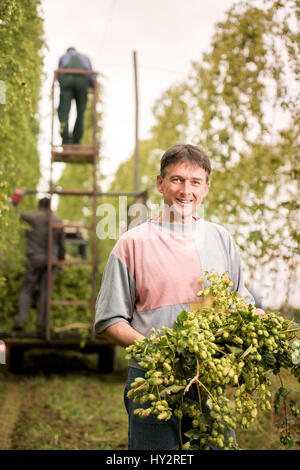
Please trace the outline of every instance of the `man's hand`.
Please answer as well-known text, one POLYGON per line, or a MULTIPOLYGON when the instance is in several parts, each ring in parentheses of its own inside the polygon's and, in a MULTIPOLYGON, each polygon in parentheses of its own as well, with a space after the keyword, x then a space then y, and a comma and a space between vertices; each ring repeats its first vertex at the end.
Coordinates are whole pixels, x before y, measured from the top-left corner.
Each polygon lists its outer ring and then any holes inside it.
POLYGON ((256 312, 255 313, 260 316, 261 316, 261 317, 265 315, 265 314, 264 310, 260 309, 261 308, 256 308, 256 312))
POLYGON ((102 334, 105 338, 114 343, 125 348, 130 345, 133 344, 136 339, 139 338, 142 340, 146 338, 138 332, 129 325, 129 324, 124 321, 120 321, 112 325, 102 332, 102 334))

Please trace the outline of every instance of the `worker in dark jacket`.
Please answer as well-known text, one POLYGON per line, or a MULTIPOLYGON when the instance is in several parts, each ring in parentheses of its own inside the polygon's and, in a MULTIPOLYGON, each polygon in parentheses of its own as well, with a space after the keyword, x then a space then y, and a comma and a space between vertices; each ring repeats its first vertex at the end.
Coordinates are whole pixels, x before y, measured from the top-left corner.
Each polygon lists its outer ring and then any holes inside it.
MULTIPOLYGON (((27 264, 22 287, 19 297, 18 308, 18 313, 15 318, 15 324, 14 329, 19 330, 23 329, 27 317, 33 291, 36 284, 40 282, 40 294, 38 320, 38 330, 44 330, 46 326, 47 288, 47 270, 48 248, 48 229, 49 219, 50 199, 44 198, 38 202, 38 211, 18 213, 20 217, 30 225, 32 229, 27 232, 27 264)), ((63 260, 65 257, 65 237, 63 229, 54 228, 53 231, 53 236, 52 259, 56 260, 58 259, 63 260)), ((53 214, 52 219, 53 223, 58 224, 63 222, 53 214)), ((53 267, 52 277, 52 289, 57 267, 53 267)))
MULTIPOLYGON (((58 115, 61 125, 62 144, 79 144, 81 140, 83 133, 84 114, 87 102, 88 88, 94 85, 95 75, 79 74, 66 74, 60 73, 58 76, 58 80, 60 84, 60 101, 58 109, 58 115), (69 135, 69 128, 68 123, 69 119, 69 115, 72 99, 75 99, 77 112, 77 116, 72 136, 69 135)), ((60 58, 58 67, 61 69, 83 69, 92 70, 92 66, 88 57, 78 52, 72 47, 67 49, 67 52, 60 58)))

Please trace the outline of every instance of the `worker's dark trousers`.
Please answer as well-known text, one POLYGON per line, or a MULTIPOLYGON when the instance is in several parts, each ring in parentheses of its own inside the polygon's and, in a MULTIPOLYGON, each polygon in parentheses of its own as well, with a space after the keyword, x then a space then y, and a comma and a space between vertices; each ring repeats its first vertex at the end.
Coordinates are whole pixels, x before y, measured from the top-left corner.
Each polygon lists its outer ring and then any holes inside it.
MULTIPOLYGON (((47 266, 35 267, 30 264, 28 264, 25 271, 23 283, 21 291, 19 296, 18 307, 18 313, 16 317, 15 316, 15 321, 19 323, 25 323, 27 317, 31 302, 33 290, 37 283, 40 283, 40 295, 39 302, 38 321, 37 326, 44 329, 46 325, 47 291, 47 266)), ((52 273, 52 282, 51 289, 52 291, 56 273, 56 269, 54 266, 52 273)))
POLYGON ((79 144, 83 135, 84 119, 84 114, 87 102, 88 86, 86 79, 78 76, 70 76, 65 78, 63 83, 60 84, 60 101, 58 109, 58 115, 61 125, 62 144, 79 144), (70 110, 72 99, 75 99, 77 112, 77 116, 72 137, 69 136, 69 127, 68 123, 70 110))

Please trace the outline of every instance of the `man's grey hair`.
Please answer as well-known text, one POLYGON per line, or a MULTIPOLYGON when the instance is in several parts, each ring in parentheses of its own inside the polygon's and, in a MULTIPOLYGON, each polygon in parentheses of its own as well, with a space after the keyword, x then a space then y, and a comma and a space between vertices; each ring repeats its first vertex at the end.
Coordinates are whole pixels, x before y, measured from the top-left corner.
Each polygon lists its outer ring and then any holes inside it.
POLYGON ((188 144, 175 144, 166 151, 163 155, 161 159, 160 170, 160 174, 163 179, 166 173, 166 169, 168 165, 177 163, 183 161, 188 161, 202 168, 206 171, 206 179, 208 182, 211 171, 211 165, 209 159, 203 150, 199 147, 194 145, 188 144))

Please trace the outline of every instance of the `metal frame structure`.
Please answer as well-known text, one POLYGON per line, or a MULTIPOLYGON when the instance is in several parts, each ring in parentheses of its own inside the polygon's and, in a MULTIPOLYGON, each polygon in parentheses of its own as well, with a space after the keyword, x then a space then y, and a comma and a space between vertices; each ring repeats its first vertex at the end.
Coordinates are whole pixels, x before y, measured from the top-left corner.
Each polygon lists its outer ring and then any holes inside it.
MULTIPOLYGON (((47 342, 51 340, 51 330, 50 326, 51 318, 51 307, 56 305, 74 305, 90 307, 92 313, 91 326, 93 325, 95 312, 97 263, 96 254, 96 215, 97 193, 97 159, 98 155, 97 128, 96 110, 97 96, 97 72, 89 70, 65 69, 59 69, 54 71, 54 76, 52 86, 52 113, 51 136, 51 151, 50 174, 49 189, 50 199, 48 241, 47 289, 46 331, 45 332, 47 342), (55 146, 53 141, 54 137, 55 97, 54 95, 56 82, 58 77, 58 73, 65 74, 86 74, 95 76, 93 91, 93 140, 91 145, 73 145, 55 146), (73 265, 76 264, 88 264, 92 266, 92 294, 90 302, 80 301, 52 300, 52 285, 53 267, 56 265, 73 265), (92 230, 92 253, 90 261, 57 261, 52 259, 53 231, 56 228, 62 228, 67 227, 86 228, 92 230), (63 195, 75 195, 82 196, 87 195, 93 197, 92 210, 92 225, 66 224, 62 224, 58 225, 53 223, 53 216, 51 208, 52 197, 54 194, 63 195), (59 190, 54 187, 53 182, 53 166, 56 162, 91 164, 93 165, 93 186, 90 191, 85 191, 76 189, 72 190, 59 190)), ((93 328, 91 327, 91 340, 95 340, 93 328)))
POLYGON ((147 198, 147 191, 138 192, 136 187, 134 192, 123 192, 102 193, 97 191, 97 164, 99 144, 97 141, 97 117, 96 113, 97 95, 98 90, 96 77, 98 73, 90 70, 64 69, 59 69, 54 71, 54 75, 52 87, 52 113, 51 136, 51 151, 50 174, 49 188, 50 200, 48 242, 47 288, 47 303, 46 326, 45 337, 47 341, 51 341, 51 307, 59 305, 68 305, 86 306, 91 309, 91 327, 90 340, 95 342, 95 335, 93 327, 95 315, 96 289, 97 262, 96 251, 97 246, 96 223, 97 196, 103 195, 108 196, 117 196, 122 195, 138 197, 142 197, 145 201, 147 198), (95 76, 93 92, 93 140, 91 145, 71 145, 57 146, 53 144, 54 136, 54 120, 55 114, 54 97, 55 85, 59 73, 70 74, 92 74, 95 76), (92 293, 90 302, 80 301, 52 300, 52 272, 53 266, 75 265, 76 264, 87 264, 92 266, 92 293), (92 241, 91 260, 71 261, 57 261, 52 259, 53 229, 66 227, 83 228, 92 230, 92 241), (90 196, 93 198, 92 221, 92 225, 68 224, 54 224, 51 208, 51 202, 53 194, 62 195, 90 196), (57 162, 91 164, 93 165, 93 187, 89 191, 77 189, 56 189, 53 184, 53 165, 57 162))
MULTIPOLYGON (((129 192, 97 192, 97 166, 98 152, 96 111, 97 97, 97 81, 94 82, 93 99, 93 137, 91 145, 68 145, 60 146, 54 145, 54 120, 55 114, 54 97, 55 85, 58 73, 81 74, 92 74, 96 76, 96 72, 89 70, 59 69, 54 71, 54 75, 52 87, 52 113, 51 136, 51 154, 50 169, 49 190, 44 192, 50 195, 51 203, 53 195, 70 195, 83 196, 87 195, 93 198, 92 222, 90 225, 86 224, 71 223, 54 224, 50 203, 49 215, 48 248, 47 283, 47 308, 46 329, 45 333, 20 331, 1 332, 1 336, 5 341, 8 348, 8 365, 11 372, 22 372, 24 351, 32 348, 55 349, 77 349, 86 353, 98 352, 99 358, 98 368, 100 372, 108 373, 114 369, 115 359, 115 345, 104 338, 96 338, 93 329, 95 313, 97 261, 96 256, 97 241, 96 232, 96 219, 97 197, 102 196, 128 196, 146 202, 147 198, 147 191, 139 191, 137 186, 138 178, 138 161, 137 142, 138 138, 136 134, 136 148, 134 170, 135 191, 129 192), (71 264, 88 264, 92 266, 92 293, 90 302, 80 301, 52 300, 52 268, 56 265, 69 265, 71 264), (91 259, 78 261, 57 261, 52 259, 53 229, 66 227, 83 228, 93 231, 92 242, 91 259), (51 332, 51 307, 59 305, 73 305, 90 307, 91 317, 90 337, 86 339, 82 347, 79 335, 75 333, 67 334, 65 327, 59 332, 55 331, 51 332), (56 189, 53 184, 53 165, 57 162, 89 164, 93 165, 93 185, 89 191, 84 191, 77 188, 72 190, 56 189)), ((25 190, 26 194, 35 194, 41 191, 33 190, 25 190)))

